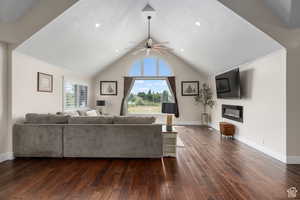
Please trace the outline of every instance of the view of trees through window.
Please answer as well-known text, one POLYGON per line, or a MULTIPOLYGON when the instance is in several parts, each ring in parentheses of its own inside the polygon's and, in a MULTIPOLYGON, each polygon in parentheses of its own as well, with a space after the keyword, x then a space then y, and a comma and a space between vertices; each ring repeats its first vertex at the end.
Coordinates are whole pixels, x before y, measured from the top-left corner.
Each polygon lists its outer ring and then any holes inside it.
POLYGON ((163 102, 174 102, 174 99, 166 80, 136 80, 134 83, 133 87, 127 101, 128 105, 128 113, 131 114, 148 114, 161 113, 161 106, 163 102))

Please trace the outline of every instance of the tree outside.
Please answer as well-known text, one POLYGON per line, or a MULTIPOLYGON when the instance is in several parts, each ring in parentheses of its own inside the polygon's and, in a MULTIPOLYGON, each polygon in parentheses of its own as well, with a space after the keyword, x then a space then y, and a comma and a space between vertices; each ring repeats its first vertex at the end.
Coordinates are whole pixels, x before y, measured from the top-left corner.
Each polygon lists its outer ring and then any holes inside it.
POLYGON ((146 114, 161 113, 161 104, 164 102, 173 102, 173 98, 169 91, 165 90, 162 92, 153 92, 151 89, 147 91, 149 92, 140 92, 136 94, 131 93, 129 97, 128 98, 128 113, 131 114, 136 114, 141 113, 146 114))

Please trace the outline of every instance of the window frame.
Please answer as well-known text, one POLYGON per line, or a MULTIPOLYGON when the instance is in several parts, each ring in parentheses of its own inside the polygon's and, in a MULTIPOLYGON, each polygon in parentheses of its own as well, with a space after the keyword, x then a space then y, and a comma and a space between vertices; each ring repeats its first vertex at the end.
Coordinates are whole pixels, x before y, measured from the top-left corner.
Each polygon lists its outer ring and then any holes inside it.
POLYGON ((62 93, 63 91, 62 100, 62 108, 63 112, 68 111, 80 110, 83 109, 88 108, 89 100, 89 87, 88 85, 83 83, 79 83, 72 81, 64 80, 63 82, 62 93), (66 97, 66 93, 65 88, 66 84, 71 84, 69 85, 75 86, 76 90, 75 95, 75 104, 77 104, 73 107, 65 107, 66 97), (85 87, 87 88, 86 95, 86 106, 82 107, 80 105, 80 87, 85 87))
POLYGON ((170 75, 168 76, 173 76, 173 72, 170 66, 166 60, 157 56, 144 56, 140 58, 135 60, 131 65, 131 66, 127 74, 131 77, 167 77, 165 76, 161 76, 160 73, 160 60, 163 60, 167 65, 170 71, 170 75), (148 58, 152 58, 155 59, 156 67, 155 65, 156 75, 154 76, 145 76, 144 63, 146 58, 147 60, 148 58), (130 73, 133 67, 136 62, 139 62, 140 64, 140 75, 138 76, 131 76, 130 73))
POLYGON ((137 116, 135 115, 144 116, 160 116, 165 114, 163 113, 128 113, 128 99, 131 93, 131 91, 133 88, 134 84, 136 80, 162 80, 166 81, 168 88, 170 92, 173 97, 174 98, 175 98, 174 94, 171 88, 170 84, 168 80, 168 76, 130 76, 134 79, 133 80, 132 84, 130 88, 130 92, 128 94, 125 99, 125 107, 126 115, 131 116, 137 116))

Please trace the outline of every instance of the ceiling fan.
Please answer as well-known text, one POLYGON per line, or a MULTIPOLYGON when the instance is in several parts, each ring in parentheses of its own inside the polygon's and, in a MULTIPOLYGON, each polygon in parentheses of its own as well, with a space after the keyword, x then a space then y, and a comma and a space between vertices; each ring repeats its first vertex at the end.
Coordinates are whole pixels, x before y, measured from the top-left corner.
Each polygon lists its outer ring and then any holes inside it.
POLYGON ((133 54, 136 55, 139 53, 141 53, 145 52, 147 56, 150 55, 151 52, 155 52, 161 54, 165 53, 168 51, 172 51, 174 50, 164 45, 169 44, 169 42, 168 41, 164 42, 155 42, 151 37, 151 21, 152 17, 150 16, 147 17, 148 23, 148 37, 145 42, 145 43, 134 48, 134 50, 133 54))

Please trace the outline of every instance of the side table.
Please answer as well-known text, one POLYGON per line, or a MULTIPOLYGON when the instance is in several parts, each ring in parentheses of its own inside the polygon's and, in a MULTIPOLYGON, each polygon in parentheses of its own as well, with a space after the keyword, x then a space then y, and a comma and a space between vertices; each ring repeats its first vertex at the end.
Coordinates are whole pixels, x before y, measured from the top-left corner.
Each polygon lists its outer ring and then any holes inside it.
POLYGON ((162 126, 163 144, 163 153, 164 157, 176 157, 177 139, 177 135, 178 133, 177 131, 173 126, 171 131, 167 131, 165 125, 162 126))

